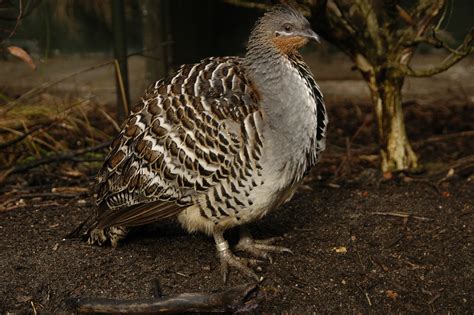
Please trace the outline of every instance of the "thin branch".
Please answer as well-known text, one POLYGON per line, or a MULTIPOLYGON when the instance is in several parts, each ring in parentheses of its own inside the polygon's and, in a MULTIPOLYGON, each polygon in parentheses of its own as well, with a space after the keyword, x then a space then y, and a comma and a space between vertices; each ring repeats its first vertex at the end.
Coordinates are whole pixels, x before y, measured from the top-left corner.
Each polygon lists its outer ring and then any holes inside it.
POLYGON ((318 0, 318 1, 310 6, 311 10, 311 22, 314 28, 318 33, 320 35, 330 42, 337 46, 350 57, 354 58, 356 52, 360 52, 366 43, 355 36, 356 32, 355 26, 343 16, 343 12, 347 12, 348 10, 340 5, 337 1, 318 0))
POLYGON ((418 21, 417 25, 407 28, 401 32, 400 40, 398 44, 402 49, 400 56, 400 63, 404 68, 407 67, 415 51, 414 47, 418 44, 410 39, 415 38, 423 38, 428 28, 432 23, 435 18, 439 15, 440 11, 445 5, 446 0, 428 0, 422 1, 420 0, 417 7, 409 14, 416 21, 418 21))
POLYGON ((327 10, 331 12, 332 10, 332 15, 334 16, 338 16, 339 18, 346 30, 348 32, 351 34, 355 34, 357 28, 352 24, 348 15, 349 10, 342 8, 337 0, 336 0, 329 2, 327 6, 327 10))
POLYGON ((22 0, 19 0, 19 12, 15 22, 15 24, 8 37, 6 38, 9 39, 15 34, 15 33, 20 23, 20 21, 22 17, 23 11, 23 7, 22 0))
MULTIPOLYGON (((41 0, 29 0, 31 1, 27 1, 25 6, 24 7, 23 12, 21 16, 21 19, 23 19, 31 14, 36 7, 41 3, 41 0)), ((12 22, 10 21, 15 21, 17 20, 17 16, 12 17, 0 15, 0 20, 5 21, 12 22)))
POLYGON ((359 9, 360 13, 366 24, 365 27, 369 38, 373 43, 376 49, 377 55, 383 54, 384 47, 382 42, 381 31, 380 27, 374 7, 371 1, 365 0, 356 0, 355 4, 359 9))
POLYGON ((26 171, 43 165, 65 161, 71 160, 74 161, 76 160, 76 157, 87 153, 101 150, 108 147, 110 144, 110 142, 106 142, 99 145, 92 147, 77 150, 55 155, 50 157, 42 158, 38 160, 25 164, 16 166, 9 170, 8 169, 8 174, 25 172, 26 171))
POLYGON ((445 71, 460 61, 466 56, 474 52, 471 48, 468 53, 465 54, 451 55, 447 58, 440 64, 436 66, 426 69, 414 69, 409 66, 406 67, 403 71, 405 75, 415 77, 429 77, 440 73, 445 71))
POLYGON ((428 138, 424 140, 418 141, 414 143, 413 144, 414 147, 420 147, 427 144, 437 142, 450 140, 454 139, 458 139, 464 137, 474 137, 474 131, 464 131, 462 132, 454 133, 442 135, 434 136, 428 138))
POLYGON ((419 37, 412 40, 410 40, 406 41, 403 45, 406 47, 415 47, 420 44, 426 44, 431 46, 435 48, 443 48, 445 47, 444 42, 443 42, 436 37, 432 36, 434 37, 419 37))
MULTIPOLYGON (((451 163, 446 165, 440 169, 435 170, 435 171, 428 175, 414 175, 410 176, 411 179, 422 180, 428 180, 431 185, 433 185, 433 181, 440 176, 446 174, 442 180, 444 180, 448 177, 451 177, 450 173, 454 171, 458 172, 468 169, 474 169, 474 153, 473 155, 469 155, 461 158, 451 163)), ((436 185, 434 185, 438 191, 439 193, 439 190, 436 185)))
MULTIPOLYGON (((77 76, 96 69, 106 66, 114 64, 116 60, 110 60, 105 62, 94 65, 81 70, 70 74, 51 82, 46 83, 39 87, 30 90, 22 95, 16 99, 6 104, 5 108, 0 111, 0 116, 5 114, 21 101, 32 97, 39 94, 52 87, 64 81, 68 80, 77 76)), ((134 56, 137 56, 145 52, 153 50, 159 47, 173 43, 172 41, 167 41, 156 46, 136 52, 128 54, 127 58, 134 56)))
MULTIPOLYGON (((252 9, 258 9, 256 10, 266 11, 270 10, 273 6, 272 4, 268 4, 264 3, 251 1, 231 0, 222 0, 222 2, 235 6, 240 7, 252 9)), ((297 5, 298 8, 304 16, 311 16, 311 11, 305 6, 297 5)), ((277 1, 277 2, 285 4, 293 4, 294 1, 289 0, 291 1, 279 0, 281 1, 277 1)))
POLYGON ((66 76, 51 82, 44 84, 40 87, 32 89, 29 91, 23 94, 18 98, 11 102, 6 105, 4 109, 0 111, 0 115, 6 114, 9 111, 16 105, 17 105, 19 101, 32 97, 39 94, 55 85, 79 75, 87 72, 93 70, 109 65, 114 63, 114 59, 109 61, 98 64, 92 66, 66 76))
POLYGON ((397 4, 396 3, 395 8, 400 18, 407 24, 414 27, 415 23, 412 17, 401 5, 397 4))
POLYGON ((14 139, 4 143, 0 143, 0 150, 4 150, 4 149, 17 143, 20 142, 32 134, 43 129, 49 128, 51 126, 46 126, 40 125, 42 126, 37 126, 26 132, 14 139))
POLYGON ((106 120, 110 122, 114 128, 116 132, 120 132, 121 130, 121 129, 117 122, 106 112, 101 108, 98 108, 99 112, 104 116, 106 120))
MULTIPOLYGON (((445 6, 446 0, 439 0, 434 2, 431 6, 431 10, 425 14, 424 18, 422 19, 418 25, 418 29, 417 29, 416 33, 418 37, 422 36, 427 30, 429 26, 432 22, 439 14, 441 9, 445 6)), ((429 10, 427 8, 423 8, 417 13, 421 13, 429 10)))
MULTIPOLYGON (((452 53, 446 57, 439 65, 435 66, 425 69, 412 69, 409 65, 403 68, 402 70, 405 75, 416 77, 428 77, 445 71, 461 60, 465 57, 474 52, 474 47, 470 46, 470 45, 474 38, 474 29, 473 27, 465 38, 462 44, 456 49, 448 49, 452 53)), ((444 42, 442 45, 444 46, 444 42)))
POLYGON ((51 198, 55 199, 59 198, 66 199, 71 199, 83 196, 86 196, 90 193, 87 191, 80 191, 82 192, 74 193, 70 193, 58 192, 60 193, 47 192, 33 193, 19 194, 8 200, 8 202, 11 202, 20 199, 31 199, 38 198, 47 199, 51 198))
POLYGON ((233 0, 222 0, 222 2, 235 6, 247 8, 263 10, 264 11, 268 10, 272 8, 272 5, 263 3, 247 1, 233 0))
POLYGON ((404 46, 409 47, 415 47, 420 44, 426 44, 438 49, 442 48, 453 54, 462 54, 466 52, 460 51, 459 52, 459 48, 453 48, 448 46, 443 40, 438 37, 438 33, 434 28, 431 37, 419 37, 412 40, 410 40, 404 43, 404 46))
MULTIPOLYGON (((438 38, 438 34, 436 30, 434 28, 432 34, 433 42, 435 43, 439 46, 438 47, 446 49, 448 51, 453 54, 463 54, 463 51, 460 51, 459 48, 455 49, 450 47, 442 40, 438 38)), ((467 35, 467 39, 471 41, 472 41, 472 36, 474 32, 474 29, 471 29, 470 33, 467 35), (471 36, 471 38, 468 37, 471 36)), ((466 39, 462 42, 466 41, 466 39)), ((469 44, 468 42, 467 46, 469 44)))

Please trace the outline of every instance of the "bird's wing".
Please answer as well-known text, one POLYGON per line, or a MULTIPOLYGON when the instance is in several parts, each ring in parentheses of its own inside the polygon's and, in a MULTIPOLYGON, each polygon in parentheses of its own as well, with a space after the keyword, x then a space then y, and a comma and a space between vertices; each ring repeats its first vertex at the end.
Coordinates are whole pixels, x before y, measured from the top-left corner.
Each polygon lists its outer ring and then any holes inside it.
POLYGON ((237 167, 244 169, 250 165, 249 159, 258 160, 261 150, 262 141, 256 130, 262 118, 258 105, 259 95, 252 83, 245 75, 240 63, 241 59, 234 57, 210 58, 196 64, 182 66, 175 76, 169 79, 159 81, 148 89, 140 104, 134 109, 125 127, 112 143, 112 148, 98 176, 98 228, 116 225, 131 226, 143 224, 176 214, 192 203, 194 196, 204 192, 235 172, 237 167))

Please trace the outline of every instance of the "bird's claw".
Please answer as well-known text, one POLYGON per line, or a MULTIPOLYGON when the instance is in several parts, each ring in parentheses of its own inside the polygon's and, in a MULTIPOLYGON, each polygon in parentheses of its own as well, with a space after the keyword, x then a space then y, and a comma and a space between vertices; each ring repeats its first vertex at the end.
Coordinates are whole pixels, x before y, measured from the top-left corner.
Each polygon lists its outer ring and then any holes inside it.
POLYGON ((259 282, 263 280, 263 277, 259 277, 252 268, 263 262, 261 259, 269 260, 271 264, 273 260, 269 253, 282 253, 287 252, 293 254, 293 252, 287 248, 273 245, 272 244, 283 239, 280 237, 276 237, 264 240, 254 240, 248 230, 242 228, 240 240, 236 246, 236 250, 246 252, 258 259, 256 259, 239 257, 234 255, 230 249, 227 241, 223 237, 222 233, 216 232, 214 235, 218 256, 220 260, 220 267, 224 282, 226 282, 230 267, 237 269, 241 274, 254 279, 259 282))
POLYGON ((294 254, 291 250, 287 248, 279 246, 271 245, 272 244, 283 239, 280 237, 276 237, 268 239, 260 240, 255 240, 250 237, 242 237, 239 242, 235 247, 237 251, 241 251, 246 252, 250 254, 255 257, 265 259, 272 263, 273 259, 270 253, 287 253, 294 254))
POLYGON ((218 255, 220 260, 221 267, 221 271, 223 278, 224 283, 226 283, 229 271, 229 267, 233 267, 243 274, 249 277, 254 279, 258 282, 262 281, 264 277, 260 277, 249 267, 255 267, 263 261, 256 259, 249 259, 236 256, 229 249, 225 249, 227 250, 218 251, 218 255))

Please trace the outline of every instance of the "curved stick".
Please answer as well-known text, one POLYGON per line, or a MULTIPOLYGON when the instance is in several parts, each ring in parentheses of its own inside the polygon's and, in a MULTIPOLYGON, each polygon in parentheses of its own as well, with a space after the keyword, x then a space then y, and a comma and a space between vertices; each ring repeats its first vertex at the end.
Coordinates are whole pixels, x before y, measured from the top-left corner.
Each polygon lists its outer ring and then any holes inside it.
POLYGON ((78 313, 100 313, 104 314, 113 313, 124 313, 128 314, 147 313, 158 313, 162 314, 167 313, 174 313, 203 311, 222 312, 235 310, 238 306, 243 306, 248 298, 249 294, 256 288, 256 284, 246 284, 233 287, 224 291, 209 294, 201 293, 185 293, 170 297, 132 300, 123 300, 100 298, 79 298, 71 301, 73 305, 78 313))

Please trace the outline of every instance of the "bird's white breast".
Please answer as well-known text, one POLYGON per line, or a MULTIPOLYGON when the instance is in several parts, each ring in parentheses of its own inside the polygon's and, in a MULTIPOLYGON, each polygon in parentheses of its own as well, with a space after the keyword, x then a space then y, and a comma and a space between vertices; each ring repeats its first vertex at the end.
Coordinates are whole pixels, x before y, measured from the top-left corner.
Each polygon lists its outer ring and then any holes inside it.
POLYGON ((315 150, 315 136, 317 124, 316 109, 317 105, 310 89, 299 73, 288 61, 284 66, 280 81, 269 86, 269 90, 263 92, 263 107, 265 111, 266 122, 263 136, 265 143, 262 158, 263 175, 266 183, 256 188, 253 192, 257 201, 255 204, 256 212, 265 214, 268 210, 285 202, 291 198, 307 167, 307 154, 315 150))

